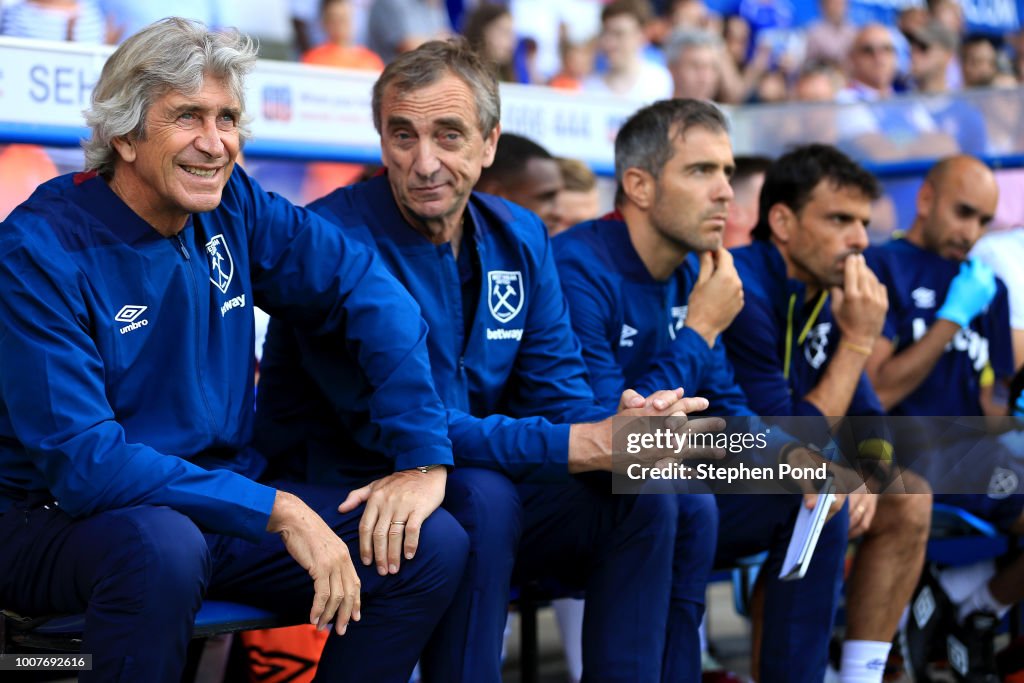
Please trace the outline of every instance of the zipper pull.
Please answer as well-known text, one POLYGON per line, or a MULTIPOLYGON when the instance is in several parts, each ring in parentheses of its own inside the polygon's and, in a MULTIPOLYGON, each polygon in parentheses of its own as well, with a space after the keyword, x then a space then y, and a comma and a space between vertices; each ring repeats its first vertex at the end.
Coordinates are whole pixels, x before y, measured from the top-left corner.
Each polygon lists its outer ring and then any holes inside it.
POLYGON ((190 261, 190 256, 188 252, 187 248, 180 235, 180 234, 175 236, 180 250, 182 254, 186 261, 190 261))

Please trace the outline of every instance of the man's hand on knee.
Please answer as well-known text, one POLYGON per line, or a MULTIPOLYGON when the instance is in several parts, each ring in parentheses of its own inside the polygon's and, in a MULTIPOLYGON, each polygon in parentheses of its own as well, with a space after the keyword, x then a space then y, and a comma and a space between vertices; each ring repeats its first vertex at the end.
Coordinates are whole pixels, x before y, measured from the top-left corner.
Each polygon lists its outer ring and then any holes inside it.
POLYGON ((360 621, 360 582, 346 545, 320 516, 294 495, 278 490, 266 531, 279 534, 288 552, 310 575, 314 582, 314 598, 309 621, 322 631, 334 620, 337 634, 344 635, 350 620, 360 621))
POLYGON ((399 471, 352 491, 338 509, 342 513, 350 512, 365 502, 366 506, 359 524, 360 554, 362 563, 368 567, 376 558, 377 570, 381 576, 398 573, 404 549, 404 559, 411 560, 417 551, 421 525, 440 505, 444 498, 447 473, 446 467, 437 467, 425 472, 416 469, 399 471))

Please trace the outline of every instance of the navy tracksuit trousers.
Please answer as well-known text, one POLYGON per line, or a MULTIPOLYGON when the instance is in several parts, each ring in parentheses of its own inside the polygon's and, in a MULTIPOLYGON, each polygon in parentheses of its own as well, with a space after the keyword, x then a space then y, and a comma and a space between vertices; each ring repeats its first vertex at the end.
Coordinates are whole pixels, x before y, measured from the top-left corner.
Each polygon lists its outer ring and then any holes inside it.
MULTIPOLYGON (((93 654, 93 671, 81 673, 81 681, 179 682, 193 622, 204 596, 240 601, 307 618, 313 598, 313 579, 289 556, 277 535, 267 533, 259 543, 202 532, 187 516, 165 507, 141 506, 104 512, 84 519, 73 519, 56 505, 29 502, 0 515, 0 605, 28 615, 86 612, 83 653, 93 654)), ((362 509, 343 515, 335 510, 344 497, 339 489, 289 483, 278 486, 297 494, 348 543, 362 586, 362 620, 351 623, 345 636, 330 635, 317 672, 317 680, 406 683, 427 638, 454 595, 465 565, 468 545, 466 534, 450 515, 440 508, 424 524, 416 558, 403 562, 399 574, 379 577, 374 566, 364 568, 358 557, 358 524, 362 509)))

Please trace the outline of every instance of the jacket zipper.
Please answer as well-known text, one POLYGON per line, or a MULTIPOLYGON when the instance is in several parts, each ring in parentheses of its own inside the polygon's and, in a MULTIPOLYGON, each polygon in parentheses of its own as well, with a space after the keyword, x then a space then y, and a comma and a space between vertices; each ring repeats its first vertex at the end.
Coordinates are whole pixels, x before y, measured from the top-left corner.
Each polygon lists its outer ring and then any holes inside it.
POLYGON ((193 307, 195 319, 195 327, 197 339, 196 372, 199 390, 207 415, 211 437, 215 435, 216 426, 211 408, 205 390, 205 383, 201 367, 200 358, 202 350, 199 346, 198 334, 200 329, 199 302, 199 290, 187 247, 179 234, 175 236, 178 248, 188 265, 188 270, 192 284, 194 303, 193 307))

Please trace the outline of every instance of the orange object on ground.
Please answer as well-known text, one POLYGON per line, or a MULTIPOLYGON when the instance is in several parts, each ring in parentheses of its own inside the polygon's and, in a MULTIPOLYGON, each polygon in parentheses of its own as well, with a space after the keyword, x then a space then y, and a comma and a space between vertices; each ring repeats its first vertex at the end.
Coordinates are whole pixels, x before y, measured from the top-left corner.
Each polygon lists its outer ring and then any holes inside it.
POLYGON ((311 683, 315 675, 320 655, 328 636, 328 631, 317 631, 313 625, 300 625, 292 627, 243 632, 240 637, 245 649, 248 666, 248 680, 252 683, 311 683))

